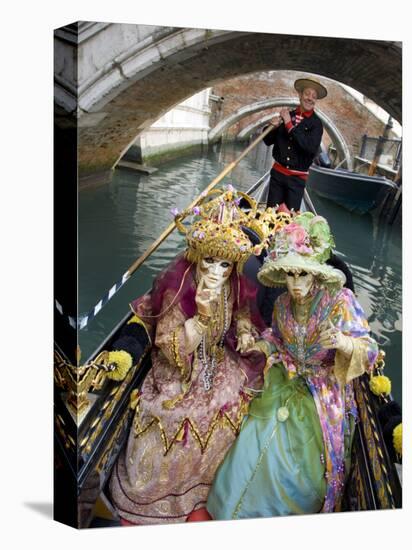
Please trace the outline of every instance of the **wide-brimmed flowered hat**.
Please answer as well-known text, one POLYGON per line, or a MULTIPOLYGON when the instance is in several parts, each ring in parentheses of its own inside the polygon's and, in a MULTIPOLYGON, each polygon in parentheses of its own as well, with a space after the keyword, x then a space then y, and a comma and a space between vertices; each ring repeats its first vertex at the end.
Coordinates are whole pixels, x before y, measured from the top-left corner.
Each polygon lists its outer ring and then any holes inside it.
POLYGON ((317 216, 310 212, 305 212, 294 217, 293 222, 283 227, 276 232, 264 263, 258 274, 259 281, 266 286, 272 287, 286 285, 286 273, 299 273, 303 271, 312 274, 320 281, 332 286, 341 287, 345 284, 345 275, 340 271, 327 264, 326 260, 330 257, 334 242, 329 226, 325 218, 317 216))

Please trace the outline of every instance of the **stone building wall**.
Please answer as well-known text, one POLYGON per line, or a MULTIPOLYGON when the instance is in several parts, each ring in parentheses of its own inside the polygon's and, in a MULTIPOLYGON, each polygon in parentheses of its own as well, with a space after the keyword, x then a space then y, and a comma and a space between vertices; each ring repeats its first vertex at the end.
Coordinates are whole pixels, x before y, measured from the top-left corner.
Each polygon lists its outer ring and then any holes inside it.
POLYGON ((148 130, 144 131, 138 139, 140 142, 142 160, 146 162, 154 161, 160 157, 165 155, 169 156, 181 153, 191 148, 207 144, 208 140, 209 122, 210 109, 209 104, 209 99, 210 89, 208 88, 192 96, 169 111, 154 123, 148 130))

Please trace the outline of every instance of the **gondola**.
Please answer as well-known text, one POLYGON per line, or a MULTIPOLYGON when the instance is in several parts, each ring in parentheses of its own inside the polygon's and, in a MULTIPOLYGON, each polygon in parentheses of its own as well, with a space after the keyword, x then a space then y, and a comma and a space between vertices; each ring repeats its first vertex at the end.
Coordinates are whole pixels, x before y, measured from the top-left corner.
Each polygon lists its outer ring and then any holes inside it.
MULTIPOLYGON (((150 368, 150 338, 142 325, 139 335, 140 353, 138 359, 121 382, 112 379, 103 359, 124 326, 133 314, 129 312, 81 367, 76 367, 63 351, 61 346, 56 341, 54 370, 55 388, 55 519, 79 528, 119 525, 107 491, 107 483, 113 466, 126 439, 133 417, 137 392, 150 368)), ((379 419, 379 413, 384 401, 372 393, 369 387, 369 375, 365 374, 355 381, 355 390, 360 416, 354 439, 352 463, 341 511, 392 509, 402 507, 402 488, 396 467, 385 444, 383 429, 379 419)), ((259 202, 263 204, 268 183, 268 177, 259 180, 248 192, 259 202)), ((264 257, 252 257, 245 266, 245 274, 257 282, 256 275, 264 257)), ((303 209, 314 210, 309 196, 305 195, 303 209)), ((259 301, 262 307, 275 299, 273 293, 268 301, 267 296, 259 301)), ((375 368, 382 369, 383 359, 381 355, 375 368)), ((259 238, 249 229, 251 240, 259 238)))
POLYGON ((397 185, 383 176, 371 176, 364 174, 357 173, 343 169, 333 169, 320 166, 312 165, 309 170, 309 176, 307 182, 308 189, 315 192, 320 196, 336 203, 350 211, 358 214, 362 214, 381 209, 390 195, 397 190, 397 185))

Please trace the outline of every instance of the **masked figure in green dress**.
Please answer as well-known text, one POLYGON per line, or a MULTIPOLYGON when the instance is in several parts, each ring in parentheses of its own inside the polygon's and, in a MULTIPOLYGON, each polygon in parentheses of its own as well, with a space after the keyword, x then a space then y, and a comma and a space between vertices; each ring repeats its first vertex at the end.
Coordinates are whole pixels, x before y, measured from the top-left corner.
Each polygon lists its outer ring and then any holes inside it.
POLYGON ((351 444, 357 413, 351 380, 373 367, 378 353, 377 344, 370 336, 365 314, 351 290, 343 287, 345 275, 325 263, 334 244, 326 219, 304 212, 276 233, 268 256, 257 277, 265 286, 286 286, 288 290, 275 301, 272 327, 263 335, 269 350, 264 387, 260 396, 253 400, 239 436, 217 472, 208 500, 207 509, 214 519, 252 518, 335 511, 339 509, 349 465, 351 444))

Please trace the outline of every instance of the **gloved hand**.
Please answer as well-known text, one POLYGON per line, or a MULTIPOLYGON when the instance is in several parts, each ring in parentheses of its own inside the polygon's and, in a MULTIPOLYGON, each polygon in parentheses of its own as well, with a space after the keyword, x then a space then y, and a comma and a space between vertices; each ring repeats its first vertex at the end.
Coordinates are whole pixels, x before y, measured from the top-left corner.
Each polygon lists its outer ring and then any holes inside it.
POLYGON ((352 338, 343 334, 340 330, 335 327, 328 318, 328 328, 322 331, 319 338, 319 342, 322 347, 326 349, 335 349, 343 354, 348 357, 352 356, 353 349, 353 345, 352 338))
POLYGON ((196 292, 195 300, 197 307, 198 314, 203 318, 210 318, 212 314, 212 303, 216 301, 218 297, 215 291, 211 289, 206 288, 204 282, 203 277, 199 282, 196 292))
POLYGON ((240 351, 242 353, 248 351, 254 346, 255 342, 255 338, 250 333, 246 332, 244 332, 238 336, 238 341, 236 349, 236 351, 240 351))

